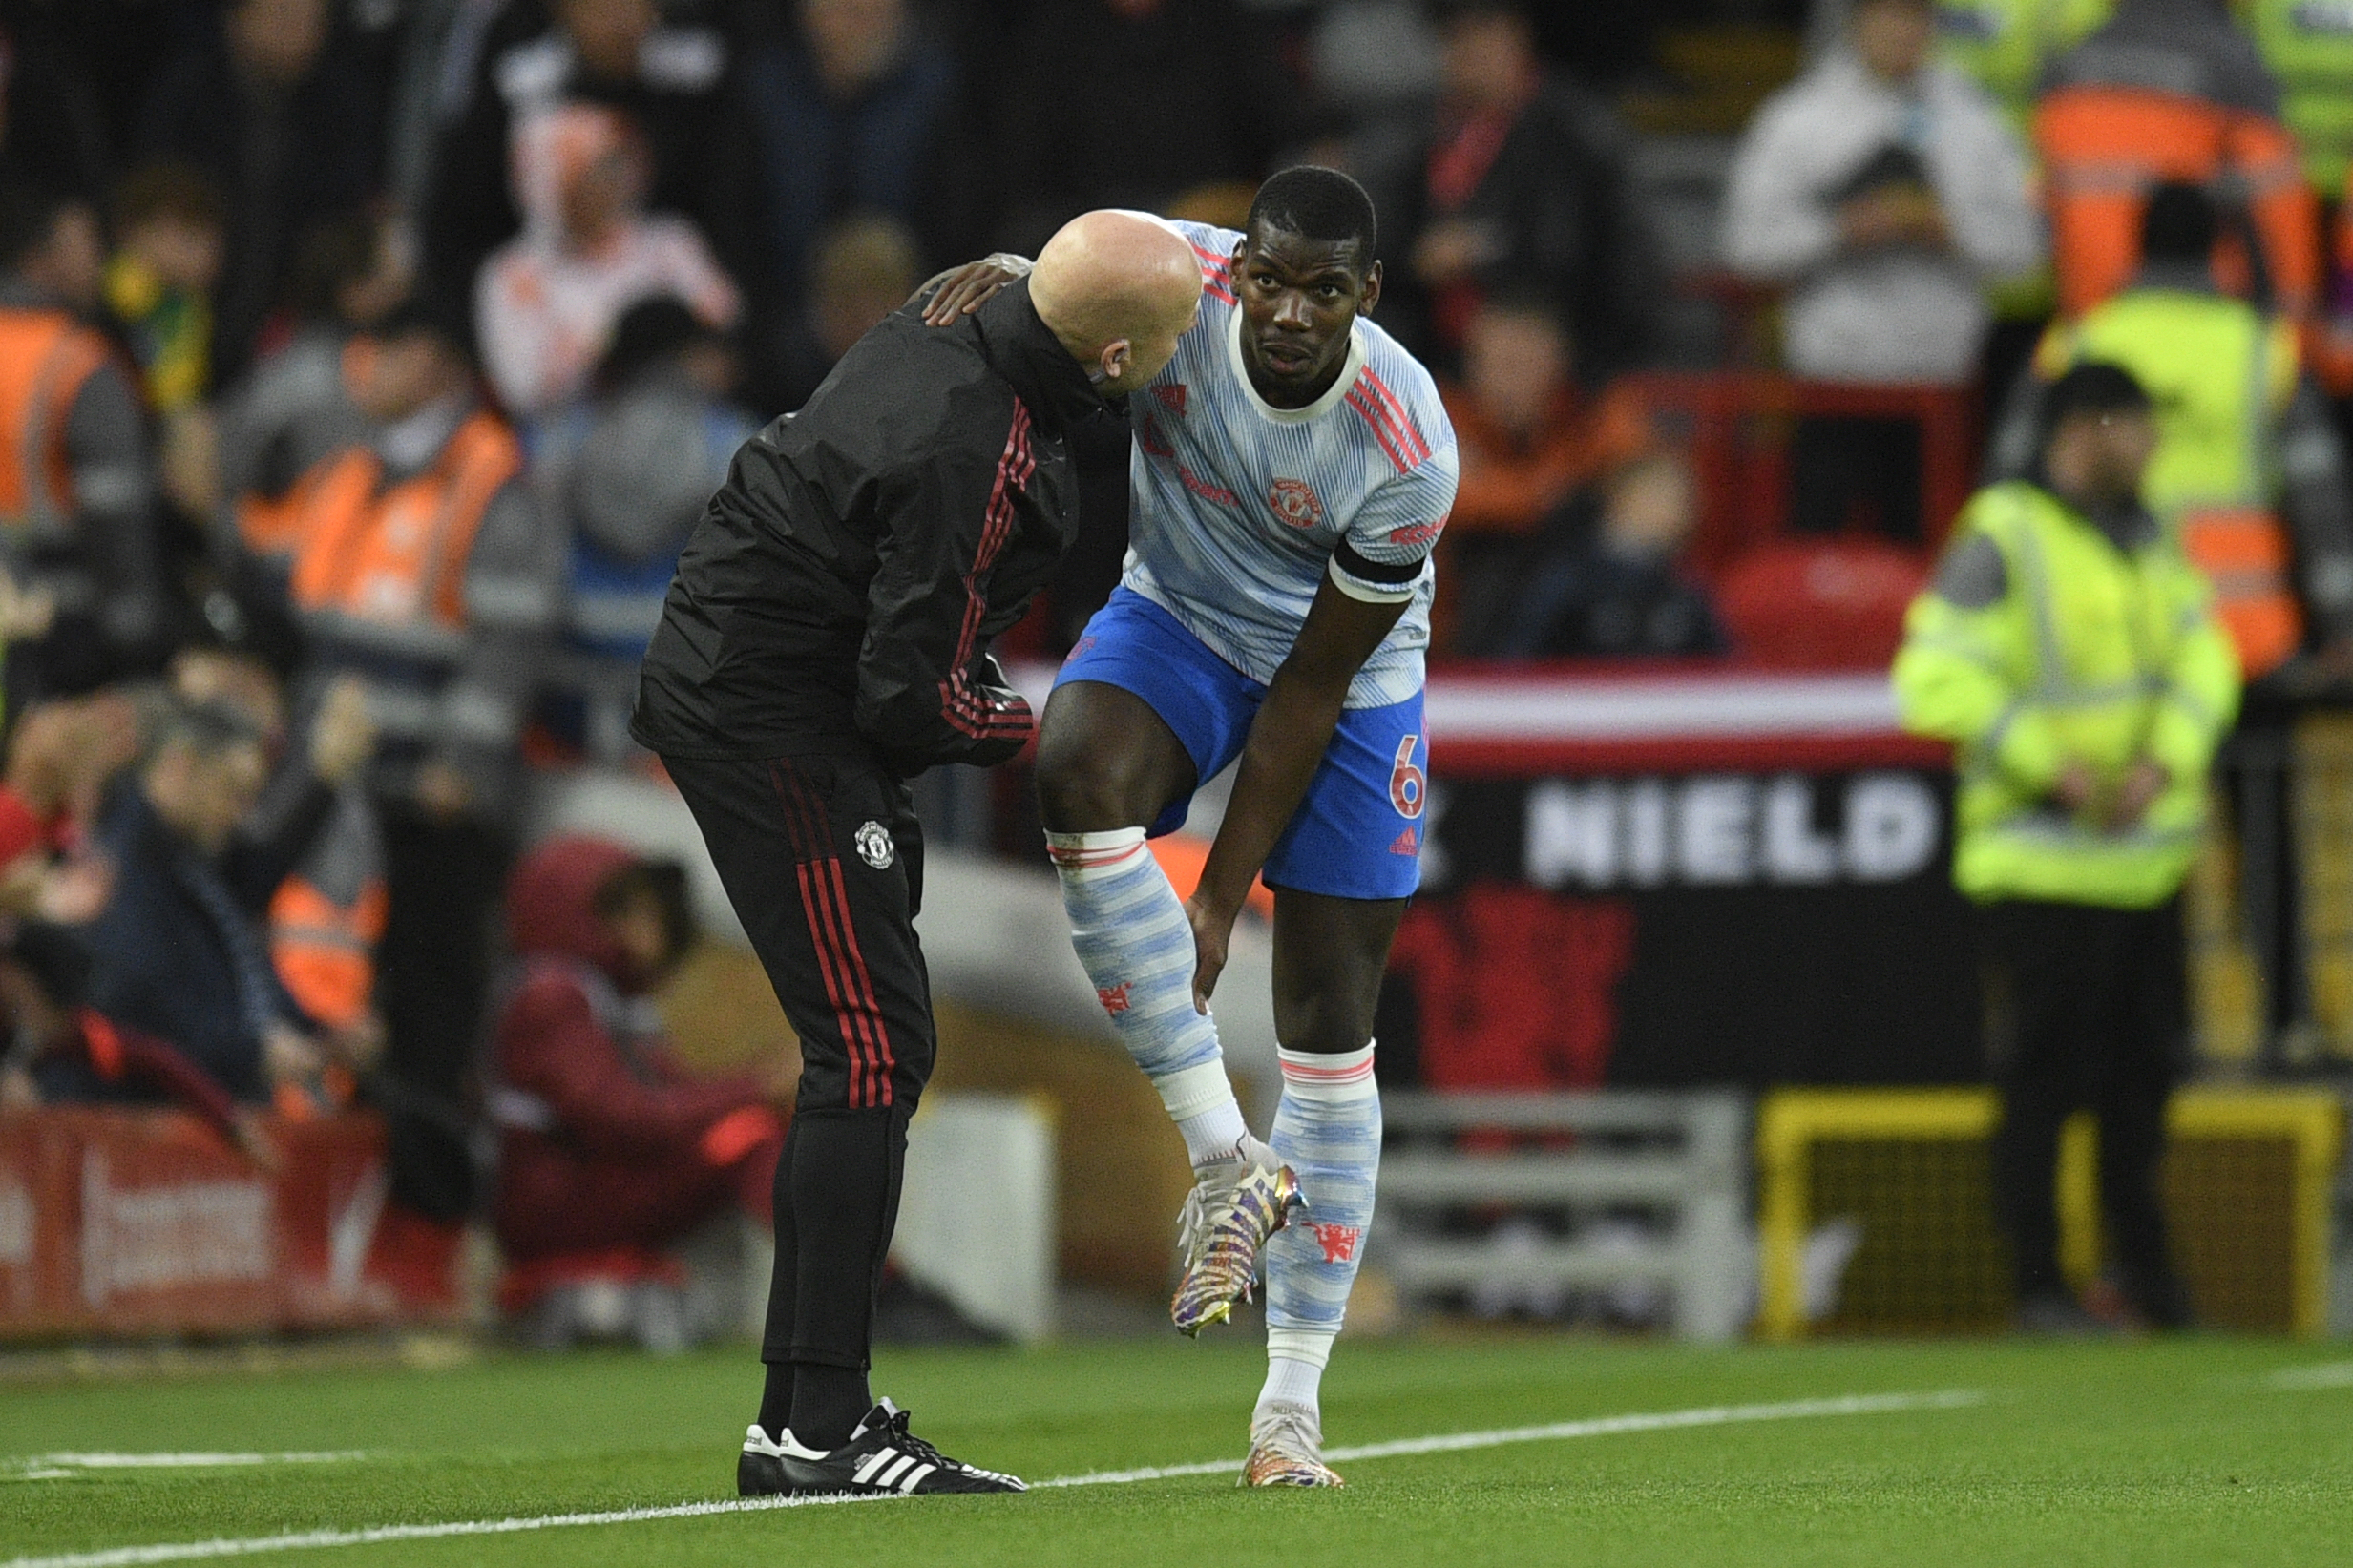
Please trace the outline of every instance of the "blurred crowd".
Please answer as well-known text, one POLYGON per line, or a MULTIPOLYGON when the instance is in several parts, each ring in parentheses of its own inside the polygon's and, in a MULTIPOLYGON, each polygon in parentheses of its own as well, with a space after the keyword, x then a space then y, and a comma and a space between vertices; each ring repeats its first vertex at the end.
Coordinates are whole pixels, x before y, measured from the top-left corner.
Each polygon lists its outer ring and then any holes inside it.
MULTIPOLYGON (((252 1108, 327 1109, 363 1094, 392 1113, 401 1199, 431 1214, 466 1210, 476 1042, 489 1036, 495 935, 531 764, 639 765, 624 730, 635 670, 687 531, 743 439, 807 398, 851 342, 939 268, 998 249, 1029 251, 1076 211, 1113 204, 1238 225, 1262 177, 1302 158, 1348 167, 1376 197, 1389 279, 1378 320, 1438 370, 1461 443, 1463 482, 1441 558, 1437 653, 1459 659, 1738 657, 1744 598, 1690 553, 1712 499, 1657 370, 1675 285, 1638 178, 1638 143, 1575 50, 1645 32, 1634 8, 1526 8, 1497 0, 6 0, 0 6, 0 590, 9 760, 0 813, 10 1102, 165 1093, 247 1137, 252 1108)), ((1730 160, 1713 298, 1769 302, 1775 367, 1817 387, 1985 388, 1997 413, 2083 356, 2125 362, 2160 393, 2159 511, 2199 527, 2251 669, 2313 651, 2353 669, 2353 562, 2336 402, 2353 389, 2353 220, 2337 223, 2353 134, 2353 30, 2335 8, 2265 0, 1821 0, 1810 62, 1754 115, 1730 160)), ((1801 536, 1880 539, 1922 571, 1945 519, 1925 514, 1918 422, 1867 410, 1804 415, 1789 435, 1789 521, 1801 536)), ((1111 587, 1124 543, 1124 430, 1084 440, 1085 534, 1019 652, 1053 657, 1111 587)), ((720 1144, 731 1171, 768 1133, 746 1121, 720 1144)), ((744 1087, 683 1129, 767 1102, 744 1087)))

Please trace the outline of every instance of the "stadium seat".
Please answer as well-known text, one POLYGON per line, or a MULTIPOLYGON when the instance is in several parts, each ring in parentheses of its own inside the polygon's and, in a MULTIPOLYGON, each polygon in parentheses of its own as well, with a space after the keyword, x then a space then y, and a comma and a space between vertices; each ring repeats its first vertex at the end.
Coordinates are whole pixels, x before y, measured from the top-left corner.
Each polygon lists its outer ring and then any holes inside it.
POLYGON ((1738 657, 1747 664, 1784 669, 1883 668, 1890 664, 1901 642, 1904 611, 1926 580, 1927 563, 1921 554, 1885 542, 1865 539, 1774 540, 1744 553, 1724 574, 1717 588, 1718 606, 1738 657))

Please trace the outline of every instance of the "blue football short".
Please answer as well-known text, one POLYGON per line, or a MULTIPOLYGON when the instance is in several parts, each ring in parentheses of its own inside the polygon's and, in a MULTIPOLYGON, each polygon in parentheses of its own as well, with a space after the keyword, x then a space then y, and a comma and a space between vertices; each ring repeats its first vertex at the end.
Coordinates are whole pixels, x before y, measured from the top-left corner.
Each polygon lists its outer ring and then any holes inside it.
MULTIPOLYGON (((1426 788, 1427 742, 1422 723, 1423 698, 1419 694, 1383 708, 1347 709, 1302 802, 1262 868, 1268 886, 1345 898, 1381 900, 1408 897, 1416 890, 1426 788)), ((1058 676, 1057 682, 1098 681, 1133 693, 1153 709, 1188 751, 1201 783, 1215 777, 1239 756, 1267 688, 1227 663, 1161 606, 1122 586, 1092 619, 1058 676)), ((1183 826, 1190 798, 1168 802, 1147 831, 1157 837, 1183 826)))

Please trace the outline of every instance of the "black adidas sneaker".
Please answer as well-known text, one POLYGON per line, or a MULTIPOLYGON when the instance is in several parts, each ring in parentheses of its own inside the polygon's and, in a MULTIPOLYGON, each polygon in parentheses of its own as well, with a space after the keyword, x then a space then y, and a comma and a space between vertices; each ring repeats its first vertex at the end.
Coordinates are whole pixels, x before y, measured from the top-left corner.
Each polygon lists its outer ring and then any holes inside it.
POLYGON ((1022 1492, 1027 1488, 1019 1478, 956 1461, 909 1432, 910 1415, 886 1398, 876 1405, 844 1444, 827 1453, 799 1445, 788 1432, 772 1441, 757 1424, 749 1428, 739 1462, 738 1488, 740 1495, 907 1495, 1022 1492))

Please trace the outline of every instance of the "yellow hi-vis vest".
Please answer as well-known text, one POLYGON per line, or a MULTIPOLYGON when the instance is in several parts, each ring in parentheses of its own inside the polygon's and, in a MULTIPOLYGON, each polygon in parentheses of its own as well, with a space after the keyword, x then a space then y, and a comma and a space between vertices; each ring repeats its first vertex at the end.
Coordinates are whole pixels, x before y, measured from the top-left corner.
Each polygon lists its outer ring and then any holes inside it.
POLYGON ((2203 832, 2211 755, 2235 717, 2241 683, 2234 651, 2211 611, 2209 587, 2168 533, 2127 554, 2048 491, 2022 481, 1981 491, 1957 520, 1950 549, 1983 537, 1998 551, 2004 566, 2004 596, 1985 608, 1961 608, 1930 589, 1911 605, 1893 680, 1906 728, 1955 742, 1959 774, 1954 880, 1964 894, 1978 901, 2017 898, 2136 909, 2160 905, 2179 889, 2203 832), (2049 797, 2062 773, 2079 762, 2109 790, 2144 756, 2165 768, 2171 782, 2136 826, 2112 831, 2064 811, 2049 797))
POLYGON ((2242 26, 2252 32, 2266 64, 2280 82, 2283 118, 2296 138, 2306 179, 2326 197, 2343 191, 2353 152, 2353 0, 2233 0, 2242 26))
POLYGON ((2277 667, 2300 646, 2305 627, 2292 575, 2292 549, 2275 508, 2280 485, 2278 430, 2298 384, 2300 362, 2295 330, 2288 323, 2224 295, 2172 288, 2135 288, 2112 297, 2070 325, 2055 326, 2042 347, 2040 368, 2048 378, 2084 360, 2113 363, 2132 371, 2153 398, 2159 442, 2144 481, 2144 501, 2179 537, 2192 561, 2207 575, 2216 594, 2216 611, 2239 652, 2241 667, 2252 679, 2277 667))

